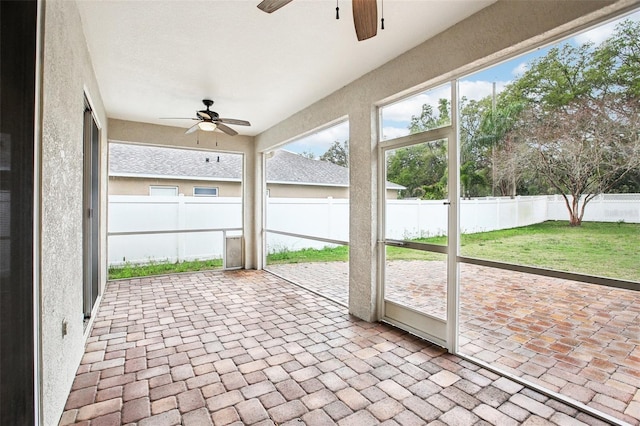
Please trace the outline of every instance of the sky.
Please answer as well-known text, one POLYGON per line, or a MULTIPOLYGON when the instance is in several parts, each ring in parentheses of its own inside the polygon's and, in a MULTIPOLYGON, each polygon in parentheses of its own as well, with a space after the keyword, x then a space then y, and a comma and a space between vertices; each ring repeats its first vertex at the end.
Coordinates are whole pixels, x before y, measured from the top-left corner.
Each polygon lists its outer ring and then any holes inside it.
MULTIPOLYGON (((494 82, 496 87, 496 94, 501 92, 505 86, 527 71, 527 64, 536 58, 543 56, 554 46, 558 46, 568 41, 576 46, 590 41, 597 45, 609 37, 613 32, 617 23, 625 19, 640 21, 640 10, 634 13, 586 31, 574 36, 569 39, 535 50, 460 79, 459 84, 459 96, 465 96, 469 99, 478 100, 492 94, 494 82)), ((419 116, 423 104, 430 104, 436 111, 439 98, 450 98, 451 85, 447 85, 434 88, 382 108, 382 140, 397 138, 409 134, 408 126, 413 115, 419 116)), ((283 148, 296 153, 313 153, 317 158, 321 155, 336 141, 342 142, 348 139, 349 127, 347 121, 304 137, 283 147, 283 148)))

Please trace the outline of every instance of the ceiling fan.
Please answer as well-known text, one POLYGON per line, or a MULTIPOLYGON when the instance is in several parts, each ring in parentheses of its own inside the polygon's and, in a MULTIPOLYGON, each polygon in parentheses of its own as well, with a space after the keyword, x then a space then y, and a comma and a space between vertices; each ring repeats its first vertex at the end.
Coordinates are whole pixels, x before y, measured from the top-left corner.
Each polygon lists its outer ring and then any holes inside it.
POLYGON ((206 106, 206 110, 202 110, 196 111, 196 117, 192 118, 165 118, 168 119, 186 119, 197 120, 198 122, 187 130, 185 134, 191 133, 197 130, 208 131, 213 131, 218 129, 231 136, 234 136, 238 134, 235 130, 227 126, 226 124, 247 126, 251 126, 250 122, 243 120, 227 118, 220 118, 217 112, 210 110, 210 106, 215 102, 209 99, 205 99, 201 102, 206 106))
MULTIPOLYGON (((376 0, 352 0, 352 5, 354 24, 355 29, 358 40, 361 41, 373 37, 377 34, 377 7, 376 0)), ((267 13, 271 13, 279 9, 293 0, 262 0, 258 5, 259 9, 267 13)))

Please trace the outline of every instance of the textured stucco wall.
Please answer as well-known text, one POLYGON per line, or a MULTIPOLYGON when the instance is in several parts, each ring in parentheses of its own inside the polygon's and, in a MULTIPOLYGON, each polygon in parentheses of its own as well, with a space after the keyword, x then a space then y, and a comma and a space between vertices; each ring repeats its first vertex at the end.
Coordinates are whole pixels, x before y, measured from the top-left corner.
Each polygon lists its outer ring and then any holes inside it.
POLYGON ((256 137, 256 149, 260 152, 267 152, 275 146, 345 116, 349 116, 350 130, 350 200, 350 292, 349 309, 351 313, 365 320, 377 320, 376 304, 378 283, 376 242, 378 238, 377 182, 378 178, 376 138, 377 121, 376 106, 428 87, 473 70, 488 66, 517 53, 554 40, 578 29, 609 17, 638 4, 637 0, 605 1, 578 1, 572 0, 550 1, 524 0, 520 1, 500 0, 456 25, 414 48, 271 128, 256 137))
MULTIPOLYGON (((339 187, 317 186, 303 186, 286 184, 278 184, 268 183, 266 188, 270 191, 268 197, 275 198, 281 197, 286 198, 324 198, 331 197, 335 199, 348 199, 350 195, 349 187, 339 187)), ((388 189, 386 195, 386 197, 390 199, 397 199, 398 195, 398 190, 388 189)))
POLYGON ((309 185, 305 186, 300 185, 267 183, 267 188, 269 191, 269 197, 274 198, 323 198, 332 197, 338 199, 349 198, 348 187, 337 187, 309 185))
POLYGON ((244 160, 243 193, 243 214, 245 262, 245 269, 260 268, 261 250, 262 246, 258 240, 262 219, 262 213, 261 204, 256 204, 256 198, 262 191, 259 184, 262 171, 261 166, 260 155, 256 153, 254 146, 254 137, 241 135, 229 136, 220 132, 201 132, 186 135, 184 128, 110 119, 108 124, 109 132, 109 139, 115 142, 135 143, 162 146, 173 146, 222 152, 244 153, 244 160))
POLYGON ((113 176, 109 178, 109 195, 136 195, 145 196, 149 195, 150 186, 170 186, 177 187, 179 193, 185 196, 193 196, 193 191, 194 187, 214 187, 218 188, 218 197, 240 197, 242 189, 240 182, 208 181, 187 180, 173 179, 149 178, 138 178, 113 176))
MULTIPOLYGON (((41 169, 42 196, 41 207, 41 367, 42 418, 44 425, 55 425, 59 420, 77 368, 84 351, 83 302, 83 241, 82 236, 83 184, 83 120, 85 87, 102 128, 101 168, 106 171, 106 117, 84 36, 80 18, 75 1, 44 1, 44 30, 42 80, 42 101, 43 111, 41 153, 42 164, 41 169), (62 336, 62 321, 68 322, 68 335, 62 336)), ((101 179, 103 189, 101 203, 102 217, 106 217, 106 179, 101 179)), ((103 240, 101 246, 102 258, 100 263, 106 271, 106 252, 103 240)), ((101 221, 101 229, 105 233, 105 221, 101 221)))
MULTIPOLYGON (((109 186, 108 191, 109 195, 135 195, 148 196, 150 186, 168 186, 177 187, 179 193, 188 196, 192 196, 194 186, 203 187, 218 187, 218 197, 240 197, 242 189, 240 183, 229 182, 185 180, 153 178, 140 178, 112 176, 109 179, 109 186)), ((269 196, 273 198, 324 198, 331 197, 337 199, 349 198, 349 187, 334 187, 314 185, 300 185, 268 183, 269 196)), ((390 189, 385 192, 388 199, 398 199, 398 190, 390 189)))

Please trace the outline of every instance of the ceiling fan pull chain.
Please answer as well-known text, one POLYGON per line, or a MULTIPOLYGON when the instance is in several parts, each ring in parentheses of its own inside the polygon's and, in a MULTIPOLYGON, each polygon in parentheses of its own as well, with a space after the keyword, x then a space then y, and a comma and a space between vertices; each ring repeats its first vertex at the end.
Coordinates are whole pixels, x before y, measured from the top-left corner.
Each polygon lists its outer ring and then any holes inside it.
POLYGON ((384 30, 384 0, 381 0, 381 30, 384 30))
POLYGON ((339 17, 339 8, 338 1, 340 0, 336 0, 336 18, 337 20, 341 19, 339 17))

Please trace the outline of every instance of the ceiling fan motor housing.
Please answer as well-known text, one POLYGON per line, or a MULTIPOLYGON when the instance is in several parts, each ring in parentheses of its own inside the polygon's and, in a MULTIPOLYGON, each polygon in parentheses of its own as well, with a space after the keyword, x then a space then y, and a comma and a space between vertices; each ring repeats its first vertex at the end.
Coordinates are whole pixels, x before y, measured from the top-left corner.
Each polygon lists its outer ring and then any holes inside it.
POLYGON ((209 99, 203 99, 202 101, 205 106, 206 106, 206 110, 203 110, 197 111, 198 115, 201 120, 208 121, 214 121, 218 119, 219 118, 219 114, 214 111, 210 111, 209 107, 213 105, 214 101, 209 99))
MULTIPOLYGON (((204 110, 198 111, 205 114, 209 116, 211 120, 216 120, 219 118, 219 114, 217 112, 206 109, 208 110, 204 110)), ((201 118, 205 118, 203 117, 201 116, 201 118)))

